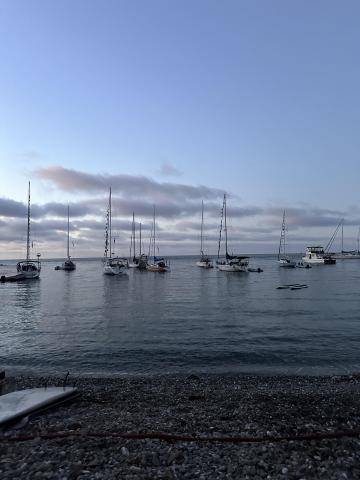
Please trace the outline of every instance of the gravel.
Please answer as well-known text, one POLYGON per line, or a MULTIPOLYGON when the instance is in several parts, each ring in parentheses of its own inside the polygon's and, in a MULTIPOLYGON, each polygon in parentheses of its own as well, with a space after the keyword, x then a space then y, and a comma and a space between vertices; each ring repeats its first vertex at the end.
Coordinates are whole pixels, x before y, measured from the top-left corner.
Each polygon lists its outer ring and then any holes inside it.
MULTIPOLYGON (((360 478, 360 436, 310 440, 263 441, 258 443, 231 443, 184 441, 165 442, 154 438, 138 440, 107 436, 101 438, 89 436, 90 432, 112 432, 131 433, 160 432, 170 434, 213 437, 273 437, 355 430, 360 430, 360 376, 312 377, 225 375, 171 375, 140 377, 98 378, 79 378, 77 384, 80 394, 76 399, 36 415, 2 432, 0 436, 36 435, 31 441, 0 441, 0 476, 1 480, 14 479, 128 479, 198 479, 202 480, 221 479, 326 479, 347 480, 360 478), (66 432, 71 436, 43 439, 40 434, 66 432)), ((6 390, 63 384, 61 378, 13 377, 7 380, 6 390)))

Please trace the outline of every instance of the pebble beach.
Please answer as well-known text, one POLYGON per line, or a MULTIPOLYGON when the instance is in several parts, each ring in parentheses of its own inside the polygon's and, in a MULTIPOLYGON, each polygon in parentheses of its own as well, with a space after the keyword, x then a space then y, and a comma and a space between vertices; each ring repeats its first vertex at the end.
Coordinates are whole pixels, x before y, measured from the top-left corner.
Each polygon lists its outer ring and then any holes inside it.
MULTIPOLYGON (((356 479, 360 478, 360 399, 360 375, 316 377, 237 375, 203 375, 189 374, 140 377, 96 378, 83 377, 75 380, 79 395, 70 401, 37 414, 14 425, 1 432, 0 453, 0 479, 60 479, 64 480, 107 479, 203 479, 356 479), (125 434, 144 433, 144 439, 127 438, 125 434), (325 436, 336 432, 340 434, 331 439, 325 436), (156 434, 169 434, 164 438, 157 438, 156 434), (231 438, 243 440, 231 443, 231 438), (227 438, 226 442, 215 440, 227 438)), ((19 389, 62 384, 63 378, 27 377, 8 377, 3 393, 19 389)), ((68 385, 75 381, 69 376, 68 385)))

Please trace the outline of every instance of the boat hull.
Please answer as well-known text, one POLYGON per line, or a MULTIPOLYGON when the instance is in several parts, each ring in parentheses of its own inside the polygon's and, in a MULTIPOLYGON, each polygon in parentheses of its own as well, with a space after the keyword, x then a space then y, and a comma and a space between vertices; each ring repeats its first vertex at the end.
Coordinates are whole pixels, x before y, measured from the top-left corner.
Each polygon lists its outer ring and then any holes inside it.
POLYGON ((117 259, 113 258, 112 259, 108 259, 105 263, 103 269, 103 273, 106 275, 126 275, 127 273, 126 271, 128 264, 124 262, 127 262, 121 259, 117 259))
POLYGON ((211 262, 199 261, 197 263, 196 261, 196 266, 203 268, 204 268, 208 269, 213 268, 213 264, 211 262))
POLYGON ((76 269, 76 264, 70 260, 68 260, 62 264, 61 269, 67 271, 72 271, 76 269))
POLYGON ((125 267, 113 266, 104 266, 104 267, 103 271, 104 275, 122 275, 126 274, 125 267))
POLYGON ((302 257, 302 261, 304 264, 315 265, 325 265, 324 258, 314 258, 310 259, 306 257, 302 257))
POLYGON ((32 261, 28 260, 30 261, 19 262, 17 265, 17 271, 22 274, 24 279, 38 279, 40 276, 41 269, 41 265, 39 263, 32 261))
POLYGON ((296 262, 291 260, 285 259, 281 259, 277 261, 279 262, 278 263, 279 267, 284 268, 295 268, 296 266, 296 262))
POLYGON ((148 264, 146 268, 147 271, 156 272, 164 273, 168 271, 169 270, 167 266, 161 266, 154 264, 148 264))
POLYGON ((244 273, 248 273, 248 269, 247 266, 240 265, 236 264, 230 265, 232 264, 220 264, 219 263, 218 268, 220 271, 231 272, 244 273))

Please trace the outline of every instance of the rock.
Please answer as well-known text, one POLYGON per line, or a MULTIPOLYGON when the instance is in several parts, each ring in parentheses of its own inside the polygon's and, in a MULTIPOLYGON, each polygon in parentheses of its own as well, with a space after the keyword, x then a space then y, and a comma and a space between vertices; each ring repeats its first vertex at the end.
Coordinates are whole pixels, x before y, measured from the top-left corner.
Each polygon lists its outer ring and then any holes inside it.
POLYGON ((127 457, 130 455, 128 454, 130 454, 128 449, 127 449, 124 445, 121 449, 122 456, 123 455, 127 457))

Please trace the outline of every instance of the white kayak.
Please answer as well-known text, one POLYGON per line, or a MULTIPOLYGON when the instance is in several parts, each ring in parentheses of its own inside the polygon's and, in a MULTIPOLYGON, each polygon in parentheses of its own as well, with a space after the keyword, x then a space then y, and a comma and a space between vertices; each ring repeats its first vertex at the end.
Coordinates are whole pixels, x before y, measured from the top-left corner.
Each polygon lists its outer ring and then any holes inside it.
POLYGON ((21 390, 16 391, 0 396, 0 425, 7 422, 20 418, 37 410, 51 405, 63 400, 77 392, 77 388, 67 387, 45 387, 41 388, 37 388, 21 390))

